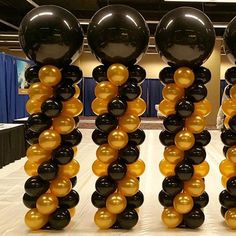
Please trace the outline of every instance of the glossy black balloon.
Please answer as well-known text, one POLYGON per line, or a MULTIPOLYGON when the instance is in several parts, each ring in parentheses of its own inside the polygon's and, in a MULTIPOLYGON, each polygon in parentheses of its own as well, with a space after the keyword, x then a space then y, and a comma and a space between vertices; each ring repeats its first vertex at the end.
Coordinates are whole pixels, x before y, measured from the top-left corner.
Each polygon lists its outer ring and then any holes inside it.
POLYGON ((80 119, 79 116, 75 116, 74 118, 73 116, 75 123, 75 128, 78 128, 80 119))
POLYGON ((223 151, 224 156, 226 157, 226 154, 228 150, 230 147, 226 146, 224 146, 222 151, 223 151))
POLYGON ((231 146, 236 145, 236 137, 235 133, 230 130, 223 130, 221 134, 221 140, 225 146, 231 146))
POLYGON ((42 179, 38 176, 34 176, 32 177, 31 177, 26 181, 24 186, 25 190, 26 193, 32 197, 39 197, 39 196, 47 191, 50 185, 50 183, 49 182, 42 179))
POLYGON ((88 43, 92 51, 95 55, 103 64, 107 64, 120 63, 126 65, 134 64, 139 61, 144 54, 147 48, 149 40, 149 30, 147 25, 144 19, 139 12, 134 9, 127 6, 121 5, 108 5, 95 13, 90 22, 87 33, 88 43))
POLYGON ((28 129, 26 129, 24 134, 25 136, 25 138, 28 144, 31 145, 38 143, 38 140, 40 133, 34 132, 32 130, 28 129))
POLYGON ((38 168, 38 174, 43 180, 50 181, 56 178, 57 176, 58 171, 58 167, 57 164, 50 161, 46 161, 46 162, 41 163, 39 167, 38 168))
POLYGON ((39 197, 33 197, 29 195, 26 193, 23 195, 23 202, 26 207, 32 209, 32 208, 36 208, 36 202, 38 198, 39 197))
POLYGON ((228 209, 222 206, 221 205, 221 209, 220 209, 222 217, 225 217, 225 213, 226 213, 228 209))
POLYGON ((98 129, 104 132, 108 133, 116 128, 118 124, 118 121, 116 117, 109 113, 104 113, 104 114, 97 116, 96 121, 95 119, 95 124, 98 129))
POLYGON ((201 11, 195 8, 187 7, 180 7, 168 12, 161 20, 158 25, 155 34, 155 38, 157 49, 161 56, 164 61, 171 65, 183 66, 187 66, 192 67, 201 65, 211 54, 215 44, 215 34, 213 26, 209 18, 201 11))
POLYGON ((69 209, 74 207, 78 204, 80 199, 79 195, 76 191, 72 189, 66 196, 62 197, 60 197, 58 198, 59 202, 59 206, 65 208, 69 209))
POLYGON ((96 190, 98 193, 104 196, 108 196, 109 195, 115 191, 117 187, 117 183, 109 177, 107 176, 103 176, 98 178, 95 184, 96 190))
POLYGON ((231 195, 236 197, 236 176, 234 176, 232 177, 227 180, 226 188, 231 195))
POLYGON ((130 229, 132 228, 137 224, 138 220, 138 215, 135 209, 132 209, 126 208, 123 212, 117 215, 117 219, 118 225, 121 227, 119 228, 126 229, 130 229))
POLYGON ((199 208, 203 208, 206 207, 209 202, 209 197, 207 193, 208 192, 204 192, 199 196, 197 197, 193 197, 194 202, 194 206, 199 208))
POLYGON ((71 83, 61 82, 63 83, 61 83, 54 89, 55 97, 58 99, 62 101, 66 101, 73 97, 75 93, 75 89, 71 83))
POLYGON ((179 162, 176 166, 175 169, 175 173, 178 178, 182 181, 187 181, 191 179, 194 173, 194 169, 192 165, 192 164, 184 162, 186 161, 181 161, 183 162, 179 162))
POLYGON ((200 146, 196 146, 196 145, 194 146, 190 149, 186 151, 185 150, 184 156, 186 161, 194 165, 198 165, 202 163, 205 160, 206 156, 206 152, 204 148, 205 147, 200 146))
POLYGON ((33 60, 39 64, 50 64, 55 65, 59 67, 69 64, 75 59, 77 58, 82 49, 83 41, 83 32, 81 27, 76 17, 71 13, 65 9, 58 6, 50 5, 46 5, 35 8, 26 14, 22 21, 20 25, 19 32, 19 36, 20 44, 23 50, 29 59, 33 60))
POLYGON ((220 194, 219 196, 219 200, 221 205, 226 208, 232 208, 236 207, 236 197, 230 194, 227 190, 223 190, 220 194))
POLYGON ((58 116, 62 110, 62 105, 61 101, 54 99, 49 99, 47 100, 46 100, 42 103, 41 108, 42 113, 49 117, 53 118, 54 117, 58 116))
POLYGON ((235 115, 230 118, 228 123, 231 130, 232 131, 235 133, 236 133, 236 115, 235 115))
POLYGON ((161 82, 165 85, 170 83, 174 83, 174 76, 175 68, 173 67, 165 67, 160 71, 159 76, 159 78, 161 82))
POLYGON ((65 81, 67 81, 74 84, 77 83, 78 83, 82 80, 83 74, 82 70, 77 66, 73 65, 69 65, 65 67, 64 66, 61 72, 62 76, 62 79, 65 81))
POLYGON ((137 129, 137 130, 131 133, 128 133, 129 140, 129 144, 134 145, 141 145, 145 140, 145 132, 141 129, 137 129))
POLYGON ((93 70, 92 75, 95 81, 99 83, 103 81, 107 81, 108 80, 107 75, 107 67, 103 65, 100 65, 96 67, 93 70))
POLYGON ((166 146, 175 145, 174 138, 175 140, 175 133, 170 133, 170 132, 166 130, 162 130, 159 135, 159 139, 162 145, 166 146))
POLYGON ((25 71, 25 80, 28 82, 26 83, 32 84, 40 81, 38 77, 38 73, 40 69, 40 67, 36 65, 28 67, 25 71))
POLYGON ((65 135, 61 135, 62 141, 62 145, 68 146, 71 147, 76 146, 80 143, 82 139, 82 135, 79 129, 75 129, 70 133, 65 135))
POLYGON ((184 118, 191 116, 191 114, 192 114, 194 110, 194 106, 193 102, 190 101, 184 98, 184 99, 179 100, 175 107, 176 111, 177 114, 184 118))
POLYGON ((236 67, 234 66, 235 67, 228 68, 225 73, 225 79, 227 82, 228 83, 231 85, 236 84, 236 67))
POLYGON ((113 115, 116 116, 120 116, 124 115, 124 112, 125 114, 127 108, 127 104, 126 100, 119 97, 114 97, 113 100, 112 98, 108 104, 108 112, 113 115))
POLYGON ((230 97, 230 90, 232 87, 232 85, 227 85, 225 88, 225 94, 229 99, 230 97))
POLYGON ((102 145, 103 144, 108 143, 108 133, 106 133, 97 129, 95 129, 92 134, 92 138, 94 143, 98 145, 102 145))
POLYGON ((144 68, 138 65, 131 65, 131 67, 130 65, 128 69, 129 71, 129 77, 128 81, 129 81, 140 84, 145 80, 146 76, 146 72, 144 68))
POLYGON ((144 196, 142 192, 140 191, 138 191, 135 195, 128 197, 126 197, 127 203, 127 207, 130 208, 138 208, 143 204, 144 200, 144 196))
POLYGON ((66 146, 60 146, 56 149, 53 151, 52 156, 53 162, 54 160, 57 164, 64 165, 68 163, 73 159, 74 153, 73 149, 71 147, 64 145, 66 146))
POLYGON ((108 167, 108 176, 115 181, 118 181, 124 178, 126 174, 127 170, 126 164, 123 163, 118 161, 115 161, 111 163, 108 167))
POLYGON ((127 101, 131 101, 137 98, 141 95, 141 89, 140 85, 139 85, 136 83, 130 82, 126 82, 123 86, 119 87, 119 92, 120 96, 127 100, 127 101))
POLYGON ((184 215, 183 219, 186 226, 187 227, 193 229, 199 228, 204 222, 205 218, 205 216, 201 209, 199 208, 193 208, 190 212, 184 215))
POLYGON ((31 115, 30 115, 27 121, 27 126, 30 127, 28 128, 34 132, 39 133, 40 133, 47 129, 49 129, 52 125, 52 119, 45 115, 46 114, 40 113, 35 113, 31 115))
POLYGON ((208 145, 210 143, 211 139, 211 134, 208 132, 210 131, 204 130, 200 133, 196 134, 194 134, 195 140, 195 145, 204 146, 208 145))
POLYGON ((96 191, 92 194, 91 200, 94 207, 95 206, 97 208, 101 208, 106 207, 106 199, 108 198, 100 194, 96 191))
POLYGON ((63 208, 57 208, 57 210, 52 213, 49 217, 49 221, 48 221, 51 228, 58 230, 60 230, 64 228, 69 224, 71 219, 70 214, 70 213, 67 209, 63 208))
POLYGON ((128 144, 128 145, 124 147, 125 148, 119 150, 118 155, 119 159, 125 163, 126 164, 131 164, 135 162, 139 157, 140 153, 139 149, 135 146, 131 145, 128 144))
POLYGON ((72 186, 73 189, 76 185, 77 183, 77 176, 76 176, 72 178, 70 178, 70 179, 72 186))
POLYGON ((207 90, 206 86, 202 83, 201 82, 197 82, 195 83, 185 90, 186 95, 190 101, 194 102, 198 102, 204 99, 205 97, 206 99, 207 94, 207 90))
POLYGON ((202 66, 200 67, 193 68, 195 69, 193 70, 195 77, 195 81, 200 82, 205 84, 209 82, 211 79, 211 73, 209 69, 202 66))
POLYGON ((160 204, 164 207, 172 207, 173 205, 174 196, 168 195, 165 191, 161 190, 159 193, 158 199, 159 199, 160 204))
POLYGON ((169 176, 165 178, 162 183, 162 187, 163 189, 168 195, 173 196, 174 196, 182 191, 183 187, 183 182, 180 180, 175 176, 169 176))
POLYGON ((176 114, 175 114, 167 116, 164 120, 163 123, 163 124, 166 130, 171 133, 176 133, 183 129, 184 125, 184 121, 182 117, 176 114))

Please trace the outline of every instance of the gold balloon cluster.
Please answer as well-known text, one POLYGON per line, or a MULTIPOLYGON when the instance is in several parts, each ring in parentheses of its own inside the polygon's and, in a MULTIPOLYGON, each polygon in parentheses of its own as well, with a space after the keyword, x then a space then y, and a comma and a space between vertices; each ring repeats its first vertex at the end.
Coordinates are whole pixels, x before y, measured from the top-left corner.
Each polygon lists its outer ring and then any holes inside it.
MULTIPOLYGON (((24 169, 27 175, 33 178, 36 177, 40 177, 38 171, 41 165, 51 160, 55 149, 62 145, 62 135, 66 135, 73 131, 76 127, 75 121, 73 117, 77 116, 83 111, 83 105, 78 98, 80 91, 78 85, 74 84, 74 87, 76 92, 72 98, 66 101, 62 102, 62 109, 57 116, 52 118, 52 125, 50 127, 39 134, 38 140, 28 147, 26 155, 28 159, 24 165, 24 169)), ((32 189, 28 189, 27 194, 36 200, 34 206, 25 214, 25 224, 32 230, 37 230, 43 228, 48 222, 51 214, 57 210, 60 207, 59 198, 67 196, 73 188, 70 179, 76 176, 79 171, 80 164, 73 158, 71 161, 63 165, 58 164, 56 176, 52 180, 48 181, 49 188, 44 191, 41 195, 35 197, 33 193, 33 188, 38 188, 37 183, 31 185, 32 189)), ((61 72, 58 68, 52 65, 46 65, 41 67, 38 73, 39 82, 31 83, 28 92, 30 97, 26 104, 26 110, 31 115, 38 114, 42 114, 42 104, 49 99, 54 99, 54 89, 63 79, 61 72)), ((68 209, 72 216, 76 210, 72 208, 68 209)), ((74 155, 76 155, 77 146, 73 146, 74 155)), ((45 183, 45 180, 39 180, 45 183)), ((50 113, 50 106, 48 110, 50 113)))

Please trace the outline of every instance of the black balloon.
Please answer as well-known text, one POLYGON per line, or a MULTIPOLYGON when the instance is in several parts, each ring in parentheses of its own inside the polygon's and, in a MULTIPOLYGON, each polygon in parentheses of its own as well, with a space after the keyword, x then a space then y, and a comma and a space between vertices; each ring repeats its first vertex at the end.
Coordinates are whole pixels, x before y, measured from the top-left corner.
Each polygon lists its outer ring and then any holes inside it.
POLYGON ((172 133, 176 133, 183 129, 184 125, 184 121, 182 117, 176 114, 175 114, 167 116, 164 120, 163 123, 163 124, 166 130, 172 133))
POLYGON ((25 136, 25 138, 28 144, 32 145, 38 143, 38 140, 40 133, 34 132, 32 130, 28 129, 26 129, 24 134, 25 136))
POLYGON ((95 124, 98 129, 104 132, 108 133, 117 127, 118 123, 118 121, 116 117, 111 114, 107 113, 104 113, 104 114, 97 116, 96 121, 95 119, 95 124))
POLYGON ((64 208, 57 208, 57 210, 52 213, 49 217, 49 224, 51 228, 58 230, 60 230, 64 228, 69 224, 71 219, 70 214, 68 210, 64 208))
POLYGON ((207 193, 208 192, 203 192, 203 194, 201 194, 201 195, 197 197, 193 197, 194 202, 194 206, 199 207, 197 208, 202 208, 206 207, 209 202, 209 197, 207 193))
POLYGON ((83 32, 76 17, 73 14, 61 7, 52 5, 46 5, 35 8, 26 14, 21 23, 19 31, 19 36, 20 44, 27 57, 39 64, 50 64, 55 65, 59 67, 69 64, 78 57, 78 54, 82 51, 83 39, 83 32))
POLYGON ((64 208, 68 208, 67 209, 75 207, 79 202, 80 198, 78 193, 74 190, 72 189, 66 196, 62 197, 60 197, 58 198, 59 202, 59 206, 64 208))
POLYGON ((195 81, 200 82, 205 84, 209 82, 211 79, 211 73, 209 69, 202 66, 200 67, 193 68, 195 69, 193 70, 195 77, 195 81))
POLYGON ((215 44, 215 34, 213 26, 209 18, 201 11, 195 8, 187 7, 179 7, 169 12, 162 18, 157 27, 155 35, 155 38, 157 49, 161 56, 167 63, 171 65, 182 66, 187 66, 192 67, 201 65, 211 54, 215 44))
POLYGON ((226 72, 225 73, 225 80, 228 82, 226 83, 232 84, 230 85, 236 84, 236 67, 234 66, 235 67, 228 68, 226 72))
POLYGON ((123 179, 125 177, 127 170, 126 164, 125 164, 121 162, 115 161, 111 163, 108 167, 108 176, 112 179, 116 181, 123 179))
POLYGON ((25 80, 28 81, 26 82, 30 84, 35 83, 40 81, 38 77, 38 73, 40 69, 40 67, 36 65, 32 66, 31 66, 25 70, 25 80))
POLYGON ((92 194, 91 200, 94 207, 95 206, 97 208, 101 208, 106 207, 106 199, 108 199, 104 196, 100 194, 96 191, 92 194))
POLYGON ((201 82, 197 82, 195 83, 188 88, 186 90, 186 95, 190 101, 191 100, 193 102, 198 102, 204 99, 205 97, 206 99, 207 94, 207 90, 206 86, 202 83, 201 82))
POLYGON ((200 208, 193 208, 190 212, 184 215, 184 222, 187 227, 193 229, 200 227, 204 222, 205 218, 204 214, 200 208))
POLYGON ((44 180, 50 181, 56 178, 57 177, 58 167, 56 164, 50 161, 45 161, 47 162, 43 162, 38 168, 38 175, 44 180))
POLYGON ((173 67, 165 67, 160 71, 159 76, 159 78, 161 82, 165 85, 170 83, 174 83, 174 76, 175 68, 173 67))
POLYGON ((226 146, 224 146, 223 149, 223 153, 226 158, 226 154, 228 150, 230 147, 226 146))
POLYGON ((54 89, 55 97, 60 100, 62 101, 66 101, 73 97, 75 93, 75 89, 72 85, 71 83, 61 82, 63 83, 61 83, 54 89))
POLYGON ((42 113, 35 113, 31 115, 30 115, 27 121, 27 124, 28 128, 34 132, 39 133, 43 132, 45 130, 50 128, 52 124, 52 122, 51 118, 48 117, 42 113))
POLYGON ((187 161, 192 164, 194 165, 198 165, 204 161, 206 157, 206 152, 204 148, 205 147, 200 146, 196 146, 196 145, 194 146, 190 149, 184 152, 186 153, 184 154, 186 161, 187 161))
POLYGON ((60 113, 62 109, 62 105, 61 101, 54 99, 50 99, 46 100, 42 103, 41 108, 42 113, 49 117, 53 118, 54 117, 58 116, 60 113))
POLYGON ((125 163, 126 164, 131 164, 135 162, 139 157, 140 152, 138 148, 136 146, 130 145, 125 146, 123 149, 121 149, 119 150, 118 155, 119 159, 125 163))
POLYGON ((162 130, 159 135, 159 139, 162 145, 167 146, 174 145, 175 143, 174 141, 175 137, 175 133, 170 133, 170 132, 166 130, 162 130))
POLYGON ((225 213, 226 213, 228 209, 222 206, 221 205, 221 209, 220 209, 222 217, 225 217, 225 213))
POLYGON ((228 191, 231 195, 236 197, 236 176, 234 176, 228 179, 226 187, 228 191))
POLYGON ((227 190, 223 190, 220 194, 219 196, 219 200, 221 205, 226 208, 232 208, 236 207, 236 197, 230 194, 227 190))
POLYGON ((191 179, 193 175, 194 171, 193 166, 190 164, 183 161, 179 163, 178 163, 175 168, 175 173, 178 178, 182 181, 187 181, 191 179))
POLYGON ((70 179, 72 186, 73 189, 76 185, 77 183, 77 176, 76 176, 72 178, 70 178, 70 179))
POLYGON ((74 118, 73 116, 75 123, 75 128, 78 128, 80 119, 79 116, 75 116, 74 118))
POLYGON ((160 204, 164 207, 169 207, 173 206, 173 204, 174 196, 168 195, 165 191, 161 190, 159 193, 158 199, 159 199, 160 204))
POLYGON ((32 209, 32 208, 36 208, 36 202, 38 198, 39 197, 33 197, 29 195, 26 193, 23 195, 23 202, 26 207, 32 209))
POLYGON ((131 65, 131 67, 130 65, 128 69, 129 71, 129 78, 128 80, 135 83, 141 84, 144 80, 146 77, 146 72, 144 68, 138 65, 131 65))
POLYGON ((126 82, 123 86, 119 87, 119 92, 120 96, 124 98, 128 101, 131 101, 135 99, 141 95, 141 89, 140 85, 137 84, 132 82, 126 82))
POLYGON ((177 114, 184 118, 187 117, 191 116, 192 112, 193 114, 194 108, 194 104, 190 101, 186 99, 183 99, 179 100, 175 107, 176 109, 177 114))
POLYGON ((67 81, 74 84, 77 83, 78 83, 82 80, 83 74, 82 70, 77 66, 73 65, 69 65, 65 67, 63 67, 62 72, 61 70, 63 80, 67 81))
POLYGON ((80 143, 82 139, 82 135, 80 131, 78 130, 80 129, 75 129, 70 133, 65 135, 61 135, 62 141, 62 145, 66 145, 70 147, 76 146, 80 143))
POLYGON ((59 146, 58 148, 53 151, 52 155, 52 159, 57 163, 61 165, 64 165, 68 163, 73 159, 74 153, 73 149, 71 147, 67 146, 59 146))
POLYGON ((200 133, 196 134, 194 134, 195 140, 195 145, 205 146, 209 144, 211 140, 211 134, 208 132, 210 131, 204 130, 200 133))
POLYGON ((236 115, 235 115, 230 118, 228 123, 231 130, 232 131, 235 133, 236 133, 236 115))
POLYGON ((236 145, 236 137, 235 133, 230 130, 225 130, 223 131, 222 131, 221 135, 221 139, 224 145, 227 146, 231 146, 236 145))
POLYGON ((183 187, 183 182, 179 180, 176 176, 169 176, 165 178, 162 183, 162 187, 165 192, 169 195, 174 196, 182 191, 183 187))
POLYGON ((137 129, 137 130, 131 133, 128 133, 129 140, 129 144, 134 145, 141 145, 145 140, 145 132, 142 130, 141 129, 137 129))
POLYGON ((138 208, 143 204, 144 200, 144 196, 142 192, 140 191, 138 191, 135 195, 128 197, 126 197, 127 203, 128 208, 138 208))
POLYGON ((126 208, 123 212, 117 215, 117 219, 118 225, 121 227, 119 228, 126 229, 130 229, 132 228, 137 224, 138 220, 138 215, 135 209, 132 209, 126 208))
POLYGON ((144 54, 147 48, 149 39, 149 30, 147 25, 144 19, 139 12, 134 9, 127 6, 121 5, 108 5, 95 13, 90 22, 87 33, 88 43, 92 51, 95 55, 103 64, 107 64, 120 63, 125 65, 134 64, 139 61, 144 54))
POLYGON ((108 196, 109 195, 115 191, 117 187, 117 183, 113 180, 107 176, 103 176, 98 178, 95 184, 96 190, 98 193, 104 196, 108 196))
POLYGON ((227 85, 225 88, 225 94, 229 99, 230 97, 230 90, 232 87, 232 85, 227 85))
POLYGON ((97 129, 95 129, 92 134, 92 138, 95 144, 100 145, 107 143, 108 143, 108 134, 104 132, 97 129))
POLYGON ((108 80, 107 75, 107 67, 103 65, 100 65, 96 67, 93 70, 92 75, 95 81, 99 83, 103 81, 107 81, 108 80))
POLYGON ((126 100, 119 97, 114 97, 113 100, 112 98, 108 104, 108 112, 113 115, 116 116, 120 116, 124 115, 124 112, 125 114, 127 108, 127 104, 126 100))

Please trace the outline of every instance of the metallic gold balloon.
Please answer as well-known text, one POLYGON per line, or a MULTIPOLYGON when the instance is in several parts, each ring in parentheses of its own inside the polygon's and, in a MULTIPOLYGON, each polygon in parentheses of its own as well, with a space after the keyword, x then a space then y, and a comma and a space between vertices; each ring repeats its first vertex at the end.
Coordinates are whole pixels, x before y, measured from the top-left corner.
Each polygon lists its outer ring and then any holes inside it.
POLYGON ((53 94, 53 89, 50 87, 46 86, 43 84, 39 82, 38 82, 31 84, 31 85, 28 90, 29 97, 32 99, 37 100, 45 100, 52 96, 53 94))
POLYGON ((73 130, 75 127, 75 119, 74 121, 73 117, 66 116, 62 115, 59 116, 53 119, 53 129, 60 134, 68 134, 73 131, 73 130))
POLYGON ((203 178, 209 173, 210 167, 207 161, 203 161, 203 162, 197 165, 193 165, 194 169, 194 176, 198 177, 203 178))
POLYGON ((229 126, 229 121, 231 117, 229 116, 225 116, 224 121, 225 122, 223 122, 226 129, 227 129, 231 128, 229 126))
POLYGON ((43 149, 48 150, 53 150, 57 148, 60 145, 61 141, 61 137, 59 133, 53 130, 49 129, 42 132, 39 137, 39 144, 43 149))
POLYGON ((184 96, 184 89, 180 87, 178 87, 175 83, 171 83, 169 84, 165 84, 167 85, 163 88, 162 93, 164 99, 169 101, 175 103, 181 98, 184 96))
POLYGON ((230 177, 229 177, 222 175, 221 180, 222 185, 225 189, 226 188, 227 182, 230 177))
POLYGON ((170 100, 165 100, 165 99, 161 101, 159 105, 159 112, 164 116, 168 116, 172 114, 175 114, 176 113, 176 109, 175 108, 176 104, 173 102, 168 101, 170 100))
POLYGON ((49 160, 51 157, 51 152, 44 149, 38 144, 33 144, 35 145, 31 145, 27 150, 26 155, 29 161, 32 162, 38 163, 40 164, 45 161, 49 160))
POLYGON ((236 171, 236 167, 234 163, 230 160, 228 159, 224 159, 226 160, 222 160, 219 166, 219 167, 221 174, 227 177, 231 177, 231 176, 235 175, 236 171))
POLYGON ((128 106, 127 107, 127 111, 125 112, 132 114, 136 114, 134 115, 141 116, 146 110, 146 102, 141 98, 139 97, 133 100, 134 101, 127 102, 128 106))
POLYGON ((211 103, 208 101, 210 100, 204 99, 203 100, 198 102, 194 103, 194 114, 203 116, 204 117, 208 116, 211 113, 212 109, 211 103))
POLYGON ((230 88, 230 98, 234 101, 236 102, 236 85, 235 84, 231 86, 233 87, 230 88))
POLYGON ((173 202, 174 209, 179 213, 182 214, 186 214, 191 211, 194 205, 194 203, 193 199, 189 194, 185 193, 180 193, 176 195, 173 202))
POLYGON ((188 150, 192 148, 195 142, 195 138, 193 134, 187 130, 183 130, 179 132, 178 132, 175 137, 175 144, 177 148, 183 151, 184 151, 188 150))
POLYGON ((115 160, 116 160, 118 155, 118 151, 117 150, 112 148, 109 144, 104 144, 99 146, 96 152, 96 155, 98 159, 99 160, 104 163, 110 163, 115 160))
POLYGON ((181 87, 182 88, 186 88, 192 85, 195 79, 195 77, 193 71, 189 68, 185 67, 181 67, 177 69, 174 74, 174 80, 177 86, 181 87))
POLYGON ((181 223, 183 219, 183 215, 178 213, 173 207, 167 207, 169 208, 165 208, 162 213, 161 217, 164 224, 169 228, 175 228, 181 223))
POLYGON ((119 127, 124 131, 128 133, 134 132, 135 131, 139 128, 141 121, 139 117, 137 115, 126 113, 124 116, 120 117, 119 122, 119 127))
POLYGON ((72 98, 65 102, 63 102, 63 106, 62 110, 61 115, 72 117, 74 117, 80 115, 83 110, 83 104, 80 100, 73 97, 72 98))
POLYGON ((57 208, 59 204, 58 198, 54 195, 51 193, 46 193, 39 196, 39 197, 36 202, 36 207, 41 214, 49 215, 50 214, 54 212, 57 208))
POLYGON ((42 228, 48 221, 48 215, 44 215, 39 212, 36 208, 30 210, 26 213, 24 221, 27 226, 28 227, 32 230, 38 230, 42 228))
POLYGON ((171 176, 175 175, 175 166, 177 165, 173 164, 172 164, 165 159, 162 159, 159 164, 159 169, 162 174, 162 175, 167 176, 171 176))
POLYGON ((233 146, 229 148, 226 153, 226 157, 232 162, 235 164, 236 164, 236 146, 233 146))
POLYGON ((230 208, 230 209, 226 211, 225 216, 225 221, 228 226, 232 229, 236 229, 236 208, 230 208))
POLYGON ((109 133, 108 138, 108 142, 111 147, 115 149, 119 149, 117 150, 124 148, 128 143, 128 137, 127 133, 120 129, 117 129, 113 130, 109 133))
POLYGON ((164 157, 168 162, 172 164, 176 164, 181 161, 183 160, 184 156, 184 152, 176 147, 175 145, 171 145, 171 146, 166 147, 164 151, 164 157))
POLYGON ((76 208, 75 207, 73 208, 69 208, 68 210, 70 214, 71 219, 73 216, 74 218, 74 216, 76 212, 76 208))
POLYGON ((41 82, 42 83, 47 86, 54 86, 60 83, 60 82, 62 78, 60 70, 56 67, 51 65, 46 65, 42 67, 41 67, 39 71, 39 79, 41 82))
POLYGON ((101 229, 109 229, 116 221, 116 215, 111 213, 105 208, 99 208, 94 217, 94 221, 97 226, 101 229))
POLYGON ((201 195, 205 190, 205 184, 202 178, 196 177, 194 177, 188 181, 184 183, 184 191, 193 197, 197 197, 201 195))
POLYGON ((101 177, 99 176, 103 176, 107 175, 107 170, 109 165, 104 163, 99 160, 95 160, 93 163, 92 168, 93 173, 98 176, 101 177))
POLYGON ((139 187, 139 182, 137 178, 132 176, 127 176, 121 180, 118 185, 118 188, 121 193, 126 196, 131 196, 135 195, 138 191, 139 187))
POLYGON ((126 207, 127 206, 127 202, 125 196, 121 195, 123 194, 118 193, 114 193, 110 195, 109 195, 106 201, 106 206, 107 210, 113 214, 118 214, 122 212, 126 207))
POLYGON ((73 86, 75 89, 75 93, 73 97, 76 98, 78 98, 80 95, 80 89, 78 85, 77 84, 73 84, 73 86))
POLYGON ((227 116, 231 116, 229 117, 236 115, 236 101, 235 101, 231 99, 227 99, 223 101, 222 105, 222 109, 223 113, 227 116))
POLYGON ((133 177, 138 177, 142 175, 144 173, 145 169, 145 162, 144 164, 143 160, 139 159, 138 160, 131 164, 127 165, 127 171, 128 175, 135 176, 133 177))
POLYGON ((72 185, 70 179, 65 177, 59 177, 51 181, 50 188, 51 193, 58 197, 63 197, 67 195, 71 190, 72 189, 72 185))
POLYGON ((109 100, 107 100, 99 98, 95 98, 92 103, 91 107, 93 112, 97 115, 100 115, 108 112, 108 106, 109 100))
POLYGON ((109 100, 117 95, 118 91, 118 87, 112 84, 111 82, 107 81, 103 81, 99 83, 98 83, 95 88, 95 96, 102 99, 109 100))
POLYGON ((38 174, 37 170, 38 172, 39 163, 28 161, 30 160, 27 160, 24 166, 24 169, 26 173, 30 176, 37 176, 38 174))
POLYGON ((107 77, 110 82, 116 86, 120 86, 122 85, 128 80, 129 74, 128 70, 124 65, 120 64, 116 63, 118 64, 113 64, 108 68, 107 73, 107 77))
POLYGON ((195 115, 193 114, 185 120, 185 125, 188 130, 193 133, 201 133, 204 129, 206 125, 206 122, 204 117, 200 115, 195 115))
POLYGON ((77 146, 73 146, 72 148, 74 152, 74 157, 77 155, 78 151, 78 147, 77 146))
POLYGON ((58 176, 63 177, 71 178, 75 177, 78 173, 80 169, 80 166, 77 160, 73 159, 70 162, 64 165, 60 165, 58 172, 58 176))
POLYGON ((30 114, 41 112, 41 106, 43 102, 43 100, 39 100, 32 98, 33 99, 29 99, 26 104, 26 111, 30 114))

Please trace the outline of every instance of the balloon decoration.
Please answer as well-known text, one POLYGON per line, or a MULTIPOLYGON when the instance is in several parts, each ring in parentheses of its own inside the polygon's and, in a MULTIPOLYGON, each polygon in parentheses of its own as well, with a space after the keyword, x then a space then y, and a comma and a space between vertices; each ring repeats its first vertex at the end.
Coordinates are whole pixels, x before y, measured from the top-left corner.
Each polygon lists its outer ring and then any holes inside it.
MULTIPOLYGON (((235 218, 236 214, 236 164, 236 141, 236 106, 235 108, 236 100, 236 82, 235 78, 236 72, 236 68, 235 66, 228 69, 225 74, 225 79, 228 84, 226 91, 227 98, 222 105, 222 109, 225 116, 224 123, 224 129, 221 134, 221 139, 224 145, 223 152, 226 159, 221 162, 219 168, 222 175, 222 179, 221 180, 224 190, 220 193, 219 200, 221 204, 221 213, 225 220, 225 221, 229 228, 236 229, 236 222, 235 218)), ((235 52, 236 45, 235 41, 236 23, 236 18, 234 18, 228 25, 225 31, 224 36, 224 43, 225 51, 230 61, 235 64, 236 60, 236 50, 235 52)))
POLYGON ((30 115, 26 125, 27 129, 25 135, 26 140, 30 145, 27 151, 27 161, 24 167, 26 174, 30 176, 25 185, 25 193, 23 197, 23 201, 25 206, 30 209, 25 216, 25 223, 31 230, 48 229, 62 229, 68 225, 75 212, 75 207, 79 201, 79 196, 77 192, 72 189, 76 183, 76 176, 79 171, 79 163, 74 159, 76 147, 81 142, 81 134, 77 128, 78 116, 82 111, 83 105, 78 98, 80 90, 78 84, 82 78, 82 72, 79 67, 69 65, 81 51, 83 43, 83 33, 76 17, 66 10, 60 7, 51 5, 45 5, 34 9, 27 14, 23 19, 20 26, 19 33, 20 43, 23 50, 28 57, 37 64, 26 69, 25 76, 27 81, 30 85, 29 90, 29 99, 26 105, 26 109, 30 115))
MULTIPOLYGON (((208 195, 205 191, 205 186, 204 177, 209 173, 209 164, 205 161, 206 155, 205 146, 211 141, 210 133, 205 129, 206 123, 205 118, 211 111, 211 105, 207 99, 207 90, 205 84, 209 82, 211 77, 210 71, 201 65, 210 55, 213 49, 215 41, 215 35, 212 23, 204 13, 194 8, 186 7, 181 7, 173 10, 165 15, 161 20, 156 30, 155 37, 157 50, 163 59, 170 65, 162 69, 159 75, 161 81, 165 86, 162 92, 164 100, 159 104, 159 109, 165 118, 163 122, 164 128, 159 137, 161 142, 165 147, 164 154, 164 158, 159 165, 160 172, 166 177, 162 184, 163 189, 159 194, 159 201, 164 208, 161 219, 168 228, 184 227, 193 229, 199 227, 203 224, 205 217, 202 209, 207 205, 209 200, 208 195)), ((232 108, 228 108, 230 113, 232 108)))
POLYGON ((92 167, 93 173, 99 177, 96 182, 96 190, 92 196, 92 203, 98 209, 94 218, 95 224, 101 229, 117 228, 126 229, 130 229, 136 225, 138 221, 138 215, 137 210, 143 203, 144 197, 141 191, 139 191, 139 178, 143 173, 145 169, 145 163, 139 157, 140 150, 138 146, 144 142, 145 134, 139 127, 141 122, 140 117, 146 110, 146 103, 141 97, 141 89, 140 85, 144 80, 146 76, 145 70, 138 65, 133 65, 139 61, 147 49, 149 36, 149 30, 142 16, 134 9, 127 6, 119 5, 110 5, 99 10, 92 18, 88 28, 88 42, 92 52, 103 64, 96 67, 93 71, 93 77, 97 83, 95 90, 96 97, 92 103, 92 110, 97 116, 95 123, 96 127, 92 135, 92 139, 98 146, 96 153, 97 158, 94 162, 92 167))

